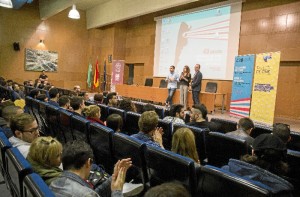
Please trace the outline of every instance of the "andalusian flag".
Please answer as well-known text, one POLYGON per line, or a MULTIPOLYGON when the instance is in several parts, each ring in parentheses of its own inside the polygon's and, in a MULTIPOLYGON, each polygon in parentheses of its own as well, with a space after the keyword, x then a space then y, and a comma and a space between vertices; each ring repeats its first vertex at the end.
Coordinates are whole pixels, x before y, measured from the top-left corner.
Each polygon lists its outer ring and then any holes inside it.
POLYGON ((92 65, 93 64, 89 63, 87 76, 87 80, 88 88, 91 88, 92 82, 92 65))
POLYGON ((95 66, 94 79, 93 83, 94 87, 95 88, 99 87, 99 77, 98 62, 98 58, 95 66))

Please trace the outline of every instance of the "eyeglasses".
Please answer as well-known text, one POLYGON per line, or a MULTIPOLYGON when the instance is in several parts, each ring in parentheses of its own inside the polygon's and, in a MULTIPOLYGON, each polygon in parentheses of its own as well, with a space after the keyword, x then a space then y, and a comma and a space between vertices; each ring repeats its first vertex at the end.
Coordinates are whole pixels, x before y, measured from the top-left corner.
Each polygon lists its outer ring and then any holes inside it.
POLYGON ((282 125, 285 126, 290 129, 290 125, 282 123, 275 123, 274 122, 273 127, 275 127, 282 125))
POLYGON ((29 130, 24 130, 23 133, 26 132, 28 132, 32 134, 35 133, 39 133, 40 132, 39 128, 33 128, 29 130))

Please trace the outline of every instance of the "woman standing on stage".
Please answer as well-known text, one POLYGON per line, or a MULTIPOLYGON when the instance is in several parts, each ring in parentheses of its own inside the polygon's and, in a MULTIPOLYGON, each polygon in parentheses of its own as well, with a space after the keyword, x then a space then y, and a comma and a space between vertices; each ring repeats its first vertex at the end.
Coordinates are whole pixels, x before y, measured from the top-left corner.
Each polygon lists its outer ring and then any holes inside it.
POLYGON ((187 101, 188 89, 191 79, 190 69, 188 65, 184 66, 183 71, 180 76, 180 104, 184 105, 184 108, 187 109, 187 101))

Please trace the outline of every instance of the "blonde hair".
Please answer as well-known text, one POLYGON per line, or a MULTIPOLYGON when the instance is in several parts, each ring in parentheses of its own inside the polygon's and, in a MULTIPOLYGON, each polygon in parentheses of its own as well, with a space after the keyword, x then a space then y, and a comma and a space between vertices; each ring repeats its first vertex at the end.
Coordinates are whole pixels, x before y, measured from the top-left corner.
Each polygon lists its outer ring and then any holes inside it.
POLYGON ((83 113, 84 113, 86 117, 97 118, 99 118, 97 115, 98 112, 100 116, 100 107, 96 105, 89 105, 91 106, 87 106, 83 109, 83 113))
POLYGON ((55 166, 51 166, 52 161, 56 159, 57 159, 58 156, 62 154, 62 145, 59 141, 54 138, 50 136, 46 137, 39 137, 33 141, 30 147, 29 152, 27 158, 29 161, 33 161, 41 165, 46 166, 53 167, 57 167, 55 166))
POLYGON ((172 142, 172 146, 171 151, 184 156, 188 157, 192 159, 196 162, 199 163, 199 159, 196 147, 195 138, 194 134, 193 133, 190 129, 186 128, 179 128, 173 135, 172 142))

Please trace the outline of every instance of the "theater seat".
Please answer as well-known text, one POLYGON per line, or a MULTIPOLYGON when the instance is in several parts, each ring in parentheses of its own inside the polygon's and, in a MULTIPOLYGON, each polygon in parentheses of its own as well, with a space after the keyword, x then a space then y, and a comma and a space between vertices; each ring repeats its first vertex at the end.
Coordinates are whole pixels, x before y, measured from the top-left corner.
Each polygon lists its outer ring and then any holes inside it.
POLYGON ((74 138, 74 140, 81 140, 89 143, 89 129, 90 121, 89 121, 83 117, 75 115, 74 115, 72 116, 71 117, 71 126, 72 134, 74 138))
POLYGON ((108 116, 109 107, 103 104, 97 104, 97 106, 99 106, 101 110, 101 115, 100 120, 104 121, 102 122, 106 121, 106 120, 108 116))
POLYGON ((48 186, 38 174, 34 173, 26 175, 23 181, 23 197, 55 197, 55 196, 48 186))
POLYGON ((260 135, 266 133, 272 133, 272 128, 267 126, 259 125, 255 125, 254 129, 252 130, 250 136, 254 138, 255 138, 260 135))
POLYGON ((248 147, 246 141, 240 138, 233 136, 226 135, 218 132, 210 132, 207 137, 206 142, 206 152, 209 166, 210 165, 221 167, 227 164, 230 158, 239 159, 241 158, 239 157, 248 153, 248 147))
POLYGON ((9 185, 7 181, 7 167, 5 158, 5 154, 6 150, 12 147, 11 143, 9 142, 7 138, 3 132, 0 132, 0 167, 1 173, 8 188, 9 188, 9 185))
POLYGON ((225 133, 237 130, 237 122, 230 120, 216 118, 212 118, 211 121, 211 122, 215 122, 219 127, 221 129, 216 132, 218 132, 225 133))
POLYGON ((151 78, 146 78, 145 82, 145 86, 147 86, 152 87, 153 83, 153 79, 151 78))
POLYGON ((6 151, 5 158, 6 162, 7 160, 7 169, 8 175, 7 179, 9 183, 11 190, 13 196, 21 196, 23 187, 22 188, 23 183, 23 180, 26 175, 32 173, 33 171, 30 164, 29 163, 23 156, 19 151, 17 148, 11 148, 6 151))
POLYGON ((65 143, 69 142, 74 140, 74 138, 72 134, 71 125, 71 117, 74 114, 68 111, 63 109, 59 109, 59 128, 63 135, 64 135, 65 143))
POLYGON ((146 159, 146 163, 150 181, 150 185, 151 187, 162 184, 162 183, 175 181, 180 183, 187 187, 188 191, 194 196, 196 192, 196 183, 197 181, 195 164, 193 160, 163 149, 151 146, 147 146, 145 155, 146 159))
POLYGON ((108 116, 112 114, 117 114, 121 116, 123 120, 123 128, 121 128, 121 131, 124 131, 125 127, 126 119, 126 112, 124 110, 113 107, 110 107, 108 112, 108 116))
POLYGON ((53 137, 56 137, 60 142, 64 144, 66 141, 65 136, 64 138, 63 130, 60 129, 59 122, 60 117, 59 112, 60 108, 52 105, 48 105, 47 107, 46 105, 46 122, 48 126, 50 131, 53 133, 53 137))
POLYGON ((141 115, 142 114, 140 114, 133 112, 127 112, 126 114, 125 129, 124 129, 129 136, 135 134, 139 132, 139 130, 138 121, 141 115))
POLYGON ((172 124, 171 122, 159 119, 158 122, 158 127, 161 127, 163 130, 163 136, 162 134, 163 141, 163 145, 166 150, 170 150, 171 149, 172 139, 172 124))
POLYGON ((288 143, 287 146, 287 148, 293 150, 300 151, 300 132, 291 131, 290 133, 291 139, 288 143))

